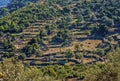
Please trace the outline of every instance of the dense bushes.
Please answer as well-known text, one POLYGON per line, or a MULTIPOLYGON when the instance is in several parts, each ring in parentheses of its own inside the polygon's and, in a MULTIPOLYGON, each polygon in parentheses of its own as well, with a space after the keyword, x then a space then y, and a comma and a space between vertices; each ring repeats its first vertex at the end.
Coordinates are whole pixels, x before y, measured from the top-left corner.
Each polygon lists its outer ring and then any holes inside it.
POLYGON ((41 20, 50 19, 56 17, 58 15, 59 11, 57 9, 48 7, 47 5, 39 5, 31 4, 33 5, 29 5, 23 8, 20 8, 22 9, 16 11, 9 16, 5 17, 6 18, 1 18, 0 21, 1 19, 0 26, 0 31, 3 32, 12 32, 10 33, 20 32, 26 27, 27 27, 32 23, 38 20, 38 19, 41 20), (58 12, 56 12, 57 10, 58 12))
POLYGON ((2 63, 0 63, 0 73, 1 71, 0 75, 2 75, 0 77, 3 78, 4 81, 9 81, 7 80, 11 81, 15 80, 20 81, 54 81, 54 78, 50 77, 52 75, 48 76, 49 75, 43 75, 43 73, 40 69, 33 67, 26 67, 20 62, 15 62, 14 59, 4 59, 2 63))
POLYGON ((65 42, 66 40, 71 41, 72 41, 73 37, 73 36, 69 30, 65 29, 64 30, 60 30, 57 34, 56 38, 58 39, 55 39, 60 41, 58 42, 65 42))

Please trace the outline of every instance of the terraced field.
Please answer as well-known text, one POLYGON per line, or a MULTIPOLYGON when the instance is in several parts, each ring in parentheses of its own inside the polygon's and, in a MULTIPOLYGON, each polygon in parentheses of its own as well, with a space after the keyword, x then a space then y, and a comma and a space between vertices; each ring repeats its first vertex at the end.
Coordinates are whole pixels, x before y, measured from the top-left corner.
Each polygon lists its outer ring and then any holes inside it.
POLYGON ((120 75, 118 70, 120 67, 119 67, 120 37, 120 1, 116 0, 58 0, 13 0, 8 6, 4 8, 0 8, 0 65, 1 67, 0 78, 6 81, 8 80, 12 81, 16 80, 17 81, 71 81, 97 81, 95 80, 104 81, 115 81, 113 80, 119 81, 119 77, 120 75))
MULTIPOLYGON (((26 58, 25 62, 28 63, 28 62, 32 65, 40 66, 49 64, 50 63, 54 64, 58 63, 58 64, 62 63, 61 64, 65 62, 66 60, 65 54, 64 54, 67 50, 71 49, 69 50, 75 51, 74 45, 75 46, 77 44, 82 44, 82 46, 80 50, 81 52, 84 56, 83 62, 86 63, 90 63, 97 60, 98 59, 102 58, 94 54, 90 54, 86 52, 88 51, 91 52, 96 50, 97 46, 101 43, 102 43, 102 40, 96 39, 97 40, 93 39, 90 39, 89 36, 83 34, 77 35, 79 34, 75 34, 74 37, 74 41, 73 41, 71 46, 65 47, 62 46, 62 44, 54 44, 48 43, 48 48, 50 49, 43 51, 43 55, 40 57, 32 56, 28 58, 26 58)), ((51 21, 48 23, 42 22, 38 21, 40 22, 37 22, 32 25, 26 29, 21 33, 20 32, 20 36, 18 36, 17 40, 14 41, 15 45, 18 50, 22 49, 31 39, 36 37, 39 33, 39 30, 45 27, 45 25, 47 25, 51 23, 51 21), (21 40, 20 38, 21 34, 23 36, 24 36, 21 40), (20 44, 18 43, 19 41, 20 43, 20 44)), ((66 62, 66 64, 71 64, 69 65, 73 64, 80 63, 80 60, 74 59, 76 58, 67 59, 69 60, 69 63, 66 62)), ((74 29, 74 32, 72 29, 72 33, 78 33, 76 32, 80 33, 76 30, 78 29, 74 29)), ((55 35, 51 36, 49 37, 54 37, 56 35, 54 34, 55 35)), ((50 36, 46 36, 48 37, 50 36)))
MULTIPOLYGON (((38 45, 42 48, 42 55, 38 57, 37 56, 33 54, 25 59, 25 62, 29 62, 32 65, 36 65, 40 66, 45 65, 50 65, 51 63, 56 64, 70 64, 70 65, 78 63, 80 64, 81 62, 81 60, 74 57, 72 58, 68 58, 66 57, 66 53, 69 49, 70 50, 76 53, 75 45, 80 45, 79 54, 82 54, 83 58, 82 59, 84 63, 88 64, 96 62, 101 62, 101 64, 104 60, 105 53, 104 50, 107 51, 110 49, 110 45, 117 45, 118 43, 119 38, 119 34, 117 31, 110 34, 107 36, 115 39, 113 40, 107 40, 109 39, 101 36, 98 36, 96 31, 92 32, 91 27, 88 26, 100 26, 101 22, 102 24, 102 19, 100 18, 100 14, 97 14, 97 16, 95 11, 94 16, 95 14, 98 18, 94 20, 91 20, 92 15, 93 17, 93 12, 92 12, 88 15, 84 13, 84 15, 82 10, 81 13, 83 16, 84 17, 82 21, 77 21, 79 20, 77 12, 77 11, 78 10, 74 11, 74 8, 79 5, 79 1, 71 1, 73 2, 68 5, 72 10, 71 9, 70 19, 66 14, 62 15, 60 15, 57 17, 46 20, 38 20, 34 23, 27 27, 20 33, 14 34, 16 35, 15 40, 11 43, 13 43, 17 50, 17 55, 21 54, 22 53, 21 51, 28 43, 30 41, 34 38, 38 38, 36 37, 40 34, 40 30, 45 29, 46 31, 45 27, 48 25, 54 25, 56 28, 54 33, 43 37, 45 43, 47 47, 47 50, 46 48, 43 44, 39 43, 38 45), (64 30, 64 25, 65 27, 65 28, 69 30, 72 35, 73 33, 73 40, 71 41, 71 45, 65 46, 61 43, 57 44, 58 43, 51 42, 57 35, 59 30, 64 30), (104 55, 101 55, 102 54, 104 55)), ((66 5, 62 6, 61 5, 56 3, 56 4, 52 5, 54 6, 61 11, 65 9, 66 5)), ((43 5, 45 4, 45 0, 42 1, 36 5, 43 5)), ((117 26, 116 28, 112 29, 111 30, 111 31, 116 30, 118 30, 117 26)), ((4 35, 3 38, 5 37, 4 35)), ((57 41, 59 41, 58 39, 57 41)))
MULTIPOLYGON (((73 65, 71 64, 81 63, 81 60, 74 58, 66 59, 66 58, 65 54, 67 50, 76 51, 75 49, 75 45, 77 44, 82 45, 82 46, 79 53, 83 54, 83 62, 86 63, 101 62, 101 64, 104 60, 104 57, 99 56, 98 54, 94 53, 94 51, 96 51, 99 45, 105 43, 116 44, 118 44, 114 42, 110 42, 106 40, 105 41, 102 37, 92 36, 86 35, 84 31, 80 32, 79 30, 85 28, 87 24, 95 24, 93 23, 99 24, 99 21, 101 21, 101 19, 96 20, 96 23, 95 21, 91 21, 88 17, 85 17, 85 19, 86 23, 80 24, 82 25, 77 26, 73 29, 69 30, 74 34, 74 40, 72 41, 72 45, 65 47, 61 45, 63 44, 52 44, 48 42, 47 46, 48 46, 49 49, 44 51, 43 49, 42 54, 43 55, 39 57, 33 56, 26 58, 25 62, 28 63, 32 64, 30 65, 41 66, 53 64, 68 64, 73 65), (79 28, 80 27, 82 28, 79 28)), ((55 23, 63 18, 64 17, 59 17, 54 20, 50 19, 52 20, 40 21, 38 21, 26 29, 21 33, 19 35, 14 42, 14 44, 17 49, 18 50, 22 49, 31 39, 36 37, 39 33, 39 30, 43 28, 44 29, 46 25, 52 24, 55 23), (23 36, 22 37, 22 38, 19 37, 23 36)), ((73 21, 68 23, 68 27, 69 26, 75 22, 76 22, 77 17, 73 16, 73 21)), ((53 35, 43 37, 45 38, 49 38, 51 39, 57 35, 55 34, 53 35)), ((73 3, 69 6, 75 6, 77 2, 73 3)), ((62 6, 61 8, 60 5, 56 5, 56 6, 62 10, 62 6)), ((58 26, 58 24, 55 25, 58 26)))
POLYGON ((43 29, 41 28, 45 27, 46 23, 42 21, 37 21, 37 22, 33 24, 29 27, 26 28, 28 29, 26 29, 21 33, 19 34, 14 42, 15 47, 19 50, 23 48, 31 39, 36 37, 39 33, 40 29, 43 29), (21 37, 23 38, 20 38, 21 37))

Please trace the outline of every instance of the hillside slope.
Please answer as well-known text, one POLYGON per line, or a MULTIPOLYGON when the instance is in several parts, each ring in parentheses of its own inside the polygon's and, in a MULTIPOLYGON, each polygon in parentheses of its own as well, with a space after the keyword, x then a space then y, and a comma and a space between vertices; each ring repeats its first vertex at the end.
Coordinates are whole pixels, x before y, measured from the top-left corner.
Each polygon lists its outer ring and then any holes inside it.
MULTIPOLYGON (((28 4, 26 6, 19 8, 21 9, 16 10, 10 14, 0 18, 0 39, 1 37, 0 45, 1 59, 5 58, 5 57, 9 58, 13 57, 17 60, 22 60, 22 62, 26 65, 34 66, 42 68, 49 66, 53 66, 54 70, 56 68, 61 68, 67 70, 67 69, 71 69, 76 72, 77 65, 81 67, 88 68, 81 65, 81 64, 85 65, 98 64, 105 64, 107 60, 106 59, 110 52, 115 52, 116 49, 120 47, 120 2, 117 0, 112 0, 108 1, 102 0, 68 0, 41 0, 36 3, 28 4), (70 67, 73 66, 75 67, 70 67)), ((83 77, 82 74, 74 74, 70 71, 69 75, 64 75, 64 76, 72 78, 74 78, 78 76, 83 77)), ((62 74, 58 76, 62 77, 62 74)))
MULTIPOLYGON (((75 55, 78 51, 81 54, 88 60, 89 57, 96 59, 92 61, 103 61, 105 54, 111 50, 112 50, 118 46, 119 34, 119 22, 118 17, 119 19, 119 13, 114 13, 118 11, 119 10, 114 8, 118 7, 119 8, 118 2, 117 4, 116 1, 111 2, 105 1, 104 2, 100 1, 97 2, 93 1, 89 2, 85 1, 65 1, 62 3, 60 3, 60 0, 51 2, 52 1, 44 1, 44 0, 35 4, 31 4, 16 11, 11 14, 11 15, 1 18, 0 29, 3 33, 1 33, 1 36, 4 36, 4 33, 9 32, 10 32, 10 34, 8 38, 5 38, 5 40, 12 37, 13 38, 14 36, 15 41, 11 40, 10 40, 12 45, 17 51, 22 52, 29 56, 32 54, 37 53, 41 51, 43 55, 44 58, 44 54, 50 54, 65 53, 69 50, 74 51, 75 55), (109 12, 114 9, 113 13, 112 13, 110 14, 109 12), (101 6, 97 9, 95 8, 99 5, 101 6), (35 48, 30 48, 33 46, 34 47, 35 44, 35 48), (35 50, 39 50, 39 51, 35 51, 35 50), (104 6, 107 5, 107 7, 104 6), (75 48, 78 47, 80 48, 75 48), (80 50, 75 50, 78 49, 80 50)), ((65 58, 68 56, 64 56, 65 58)), ((72 58, 75 59, 77 58, 72 58)))

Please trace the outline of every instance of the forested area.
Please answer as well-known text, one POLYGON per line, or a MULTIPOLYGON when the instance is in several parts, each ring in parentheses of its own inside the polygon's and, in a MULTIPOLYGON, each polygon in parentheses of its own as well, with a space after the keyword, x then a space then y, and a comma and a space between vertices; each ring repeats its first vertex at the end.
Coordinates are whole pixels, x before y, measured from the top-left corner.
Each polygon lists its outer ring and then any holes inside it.
POLYGON ((119 71, 120 66, 119 65, 120 31, 120 2, 119 0, 108 0, 110 1, 102 0, 45 0, 12 0, 12 2, 8 4, 8 6, 4 8, 0 8, 0 40, 0 55, 1 65, 0 69, 1 73, 0 75, 4 81, 12 80, 21 81, 69 81, 69 79, 76 81, 119 81, 120 76, 119 71), (6 70, 8 68, 9 72, 14 67, 12 74, 8 74, 6 70), (9 60, 11 62, 5 62, 9 60), (20 74, 16 74, 17 71, 20 74), (18 67, 19 69, 15 68, 18 67), (10 77, 6 78, 8 76, 10 77))

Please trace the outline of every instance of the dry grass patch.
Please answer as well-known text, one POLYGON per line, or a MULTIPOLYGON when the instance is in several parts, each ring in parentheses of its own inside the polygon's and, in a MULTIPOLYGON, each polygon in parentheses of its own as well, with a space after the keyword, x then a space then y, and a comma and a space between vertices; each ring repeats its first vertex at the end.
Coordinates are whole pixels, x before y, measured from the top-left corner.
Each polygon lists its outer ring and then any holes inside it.
POLYGON ((77 42, 79 41, 73 43, 77 44, 81 44, 82 45, 81 50, 83 50, 94 51, 98 45, 103 41, 99 40, 92 40, 88 39, 81 42, 77 42))

